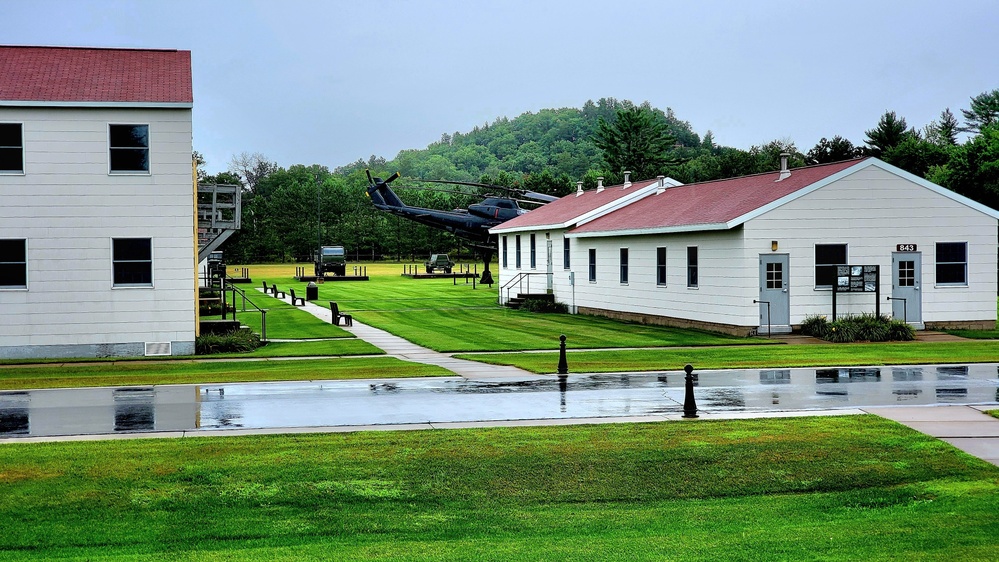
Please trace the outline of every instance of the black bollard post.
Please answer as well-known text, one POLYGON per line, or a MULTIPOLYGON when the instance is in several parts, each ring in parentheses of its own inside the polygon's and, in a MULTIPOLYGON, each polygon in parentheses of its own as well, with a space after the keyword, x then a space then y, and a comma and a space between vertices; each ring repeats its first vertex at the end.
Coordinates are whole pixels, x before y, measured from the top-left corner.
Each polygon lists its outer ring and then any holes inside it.
POLYGON ((568 374, 568 369, 566 355, 566 337, 563 333, 560 337, 560 356, 558 366, 557 368, 559 376, 568 374))
POLYGON ((683 368, 686 374, 685 379, 685 394, 683 410, 684 410, 683 418, 698 418, 693 389, 693 378, 692 373, 693 369, 692 365, 688 364, 683 368))

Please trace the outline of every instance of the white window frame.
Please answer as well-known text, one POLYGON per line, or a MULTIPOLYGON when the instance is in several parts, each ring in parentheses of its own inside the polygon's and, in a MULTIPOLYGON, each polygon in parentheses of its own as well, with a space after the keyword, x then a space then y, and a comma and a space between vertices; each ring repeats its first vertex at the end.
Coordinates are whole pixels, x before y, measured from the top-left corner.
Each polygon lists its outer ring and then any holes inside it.
POLYGON ((629 282, 629 264, 630 260, 629 255, 629 248, 623 247, 619 249, 619 283, 626 286, 629 282))
POLYGON ((20 127, 20 145, 0 145, 0 149, 20 149, 21 165, 20 170, 10 170, 0 169, 0 175, 25 175, 25 153, 24 130, 23 123, 19 122, 0 122, 0 125, 16 125, 20 127))
POLYGON ((668 284, 668 275, 667 260, 668 256, 667 247, 664 246, 656 248, 656 266, 655 270, 656 274, 656 285, 659 287, 666 287, 668 284), (661 250, 662 260, 660 260, 660 252, 661 250), (660 277, 660 270, 662 274, 660 277))
MULTIPOLYGON (((838 265, 849 265, 849 244, 845 243, 817 243, 813 245, 813 262, 814 290, 832 290, 832 284, 824 284, 820 285, 817 273, 817 267, 830 267, 838 265), (817 263, 818 255, 818 246, 842 246, 844 250, 844 263, 834 264, 825 263, 821 264, 817 263)), ((836 277, 835 272, 832 277, 834 283, 836 277)))
POLYGON ((151 155, 151 128, 149 124, 137 123, 108 123, 108 175, 151 175, 152 166, 151 155), (146 170, 114 170, 112 164, 112 151, 117 150, 135 150, 143 148, 146 150, 146 170), (146 127, 146 147, 116 147, 112 145, 112 137, 111 133, 112 127, 146 127))
POLYGON ((699 265, 700 259, 698 246, 695 245, 691 246, 687 246, 686 257, 687 261, 686 274, 687 289, 696 289, 699 285, 699 265), (694 249, 694 263, 691 263, 691 249, 694 249))
POLYGON ((19 238, 5 238, 1 241, 18 241, 22 242, 24 251, 24 261, 3 261, 3 256, 0 254, 0 265, 22 265, 24 269, 24 279, 25 281, 23 285, 0 285, 0 291, 10 291, 27 290, 29 281, 28 276, 28 269, 27 265, 28 259, 28 250, 27 239, 19 238))
POLYGON ((965 287, 969 286, 968 271, 969 254, 967 241, 956 241, 952 242, 934 242, 934 249, 935 254, 934 259, 934 282, 936 287, 965 287), (959 244, 964 246, 964 262, 940 262, 939 244, 959 244), (963 265, 963 282, 939 282, 939 265, 956 265, 959 264, 963 265))
POLYGON ((153 238, 149 237, 123 236, 121 237, 114 237, 110 239, 111 263, 111 280, 113 289, 146 288, 153 288, 155 280, 154 275, 154 265, 153 238), (115 276, 115 265, 119 263, 146 263, 147 261, 149 265, 149 282, 137 283, 117 283, 115 276), (149 260, 116 259, 115 252, 115 240, 147 240, 149 244, 149 260))

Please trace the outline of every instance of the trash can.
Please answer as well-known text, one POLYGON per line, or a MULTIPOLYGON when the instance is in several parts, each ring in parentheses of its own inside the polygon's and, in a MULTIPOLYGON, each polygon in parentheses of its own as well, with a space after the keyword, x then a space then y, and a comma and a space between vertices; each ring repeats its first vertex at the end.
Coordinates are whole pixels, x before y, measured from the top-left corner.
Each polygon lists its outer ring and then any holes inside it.
POLYGON ((308 282, 306 289, 306 301, 313 301, 318 300, 318 288, 315 282, 308 282))

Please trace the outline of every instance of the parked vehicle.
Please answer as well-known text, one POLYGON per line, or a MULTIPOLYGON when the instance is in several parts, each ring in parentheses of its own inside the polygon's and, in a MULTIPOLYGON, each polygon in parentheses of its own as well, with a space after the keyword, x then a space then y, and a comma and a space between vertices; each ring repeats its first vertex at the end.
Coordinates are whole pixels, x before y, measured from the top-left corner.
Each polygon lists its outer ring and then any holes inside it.
POLYGON ((448 254, 433 254, 428 261, 425 262, 426 273, 431 274, 437 269, 442 269, 446 274, 450 274, 455 264, 454 262, 450 260, 448 254))
POLYGON ((322 246, 315 257, 315 275, 318 277, 324 277, 327 272, 331 273, 336 276, 344 276, 346 272, 346 256, 343 246, 322 246))

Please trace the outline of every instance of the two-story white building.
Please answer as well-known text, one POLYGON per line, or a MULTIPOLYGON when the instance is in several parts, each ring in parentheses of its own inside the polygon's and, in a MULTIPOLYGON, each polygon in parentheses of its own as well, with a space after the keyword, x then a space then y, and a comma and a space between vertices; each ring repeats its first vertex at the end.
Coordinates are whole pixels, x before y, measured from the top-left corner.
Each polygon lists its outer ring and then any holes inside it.
MULTIPOLYGON (((558 237, 564 245, 562 263, 547 257, 535 270, 556 280, 545 286, 534 282, 530 292, 549 290, 575 311, 649 323, 702 328, 736 334, 789 332, 809 316, 882 312, 921 328, 963 327, 994 328, 996 321, 998 212, 874 158, 867 158, 729 179, 685 185, 663 183, 644 196, 560 226, 545 218, 543 207, 491 229, 500 237, 501 252, 514 239, 530 236, 558 237)), ((499 285, 523 290, 523 280, 532 269, 519 254, 500 261, 499 285)), ((634 187, 613 186, 604 191, 623 193, 634 187)), ((570 195, 550 205, 586 195, 570 195)))
POLYGON ((0 358, 166 355, 193 354, 196 329, 196 190, 192 167, 192 80, 190 51, 0 46, 0 358))

